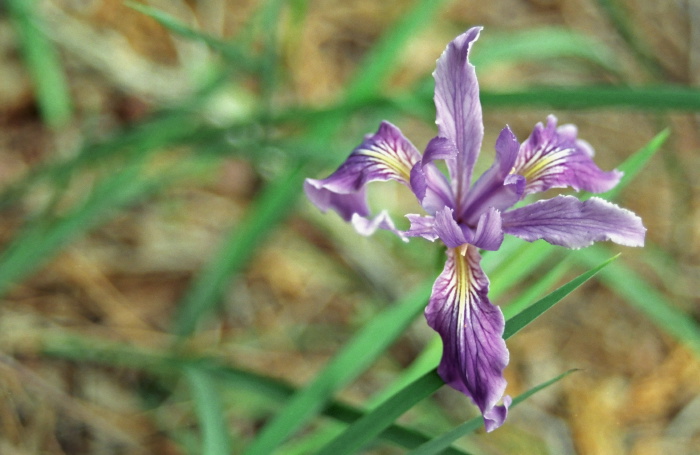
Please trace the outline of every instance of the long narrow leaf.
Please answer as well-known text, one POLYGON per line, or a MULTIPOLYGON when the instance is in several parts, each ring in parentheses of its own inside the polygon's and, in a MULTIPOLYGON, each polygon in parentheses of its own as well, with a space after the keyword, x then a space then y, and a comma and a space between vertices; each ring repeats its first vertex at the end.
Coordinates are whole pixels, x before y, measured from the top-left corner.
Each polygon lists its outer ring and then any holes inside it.
MULTIPOLYGON (((451 445, 456 440, 474 431, 483 425, 483 419, 480 417, 476 417, 456 427, 452 430, 428 442, 416 449, 409 452, 407 455, 432 455, 441 453, 451 445)), ((534 387, 516 397, 513 401, 510 408, 513 408, 534 394, 556 383, 576 370, 569 370, 556 377, 534 387)))
POLYGON ((557 283, 571 267, 571 261, 565 259, 553 267, 542 276, 534 283, 522 291, 522 293, 512 299, 503 309, 504 317, 508 319, 523 311, 536 297, 543 294, 557 283))
POLYGON ((586 109, 606 107, 627 107, 654 111, 669 110, 681 110, 696 111, 700 110, 700 90, 693 88, 678 86, 659 86, 645 87, 609 86, 597 86, 562 88, 558 87, 533 87, 526 90, 506 93, 484 90, 480 91, 480 98, 484 107, 547 107, 557 109, 586 109))
POLYGON ((248 55, 237 46, 230 42, 225 41, 205 33, 194 29, 183 23, 174 17, 156 8, 133 1, 126 1, 125 5, 137 11, 154 19, 164 27, 180 36, 188 39, 200 41, 206 44, 211 48, 221 53, 223 56, 232 61, 238 66, 249 71, 257 71, 261 64, 255 59, 248 55))
POLYGON ((617 169, 625 173, 618 185, 609 191, 598 196, 608 200, 615 200, 623 189, 630 184, 639 173, 661 148, 670 135, 670 130, 666 129, 657 134, 652 140, 622 163, 617 169))
MULTIPOLYGON (((54 336, 43 339, 42 353, 47 356, 84 363, 88 362, 104 365, 135 369, 159 376, 170 377, 191 368, 205 372, 212 377, 228 386, 248 391, 257 395, 264 396, 273 401, 283 401, 294 395, 297 391, 293 386, 281 381, 251 372, 225 365, 216 359, 208 358, 184 358, 173 354, 148 351, 129 345, 113 343, 79 337, 54 336)), ((415 448, 428 441, 429 437, 417 431, 398 425, 391 425, 379 435, 382 439, 406 448, 415 448)), ((323 414, 340 422, 350 424, 361 418, 365 414, 358 409, 343 403, 332 400, 323 409, 323 414)), ((445 455, 461 455, 461 451, 452 448, 445 455)))
POLYGON ((139 174, 140 170, 138 165, 127 167, 103 180, 95 187, 85 203, 58 219, 52 220, 40 219, 26 227, 11 243, 0 256, 0 294, 6 292, 9 286, 23 278, 45 263, 63 246, 99 223, 106 221, 115 210, 129 204, 160 187, 164 182, 160 179, 153 179, 139 174))
POLYGON ((503 336, 504 339, 508 339, 533 321, 596 274, 620 256, 619 254, 608 259, 570 281, 566 284, 557 289, 507 321, 503 336))
MULTIPOLYGON (((700 325, 691 316, 672 306, 667 302, 665 297, 635 272, 623 264, 618 263, 601 273, 600 279, 611 290, 623 298, 631 305, 639 310, 648 317, 662 330, 693 349, 700 356, 700 325)), ((597 261, 606 254, 605 250, 598 248, 590 248, 581 251, 576 257, 582 264, 587 265, 597 261)))
POLYGON ((431 286, 426 284, 400 302, 395 304, 364 326, 326 366, 309 385, 299 392, 293 398, 262 431, 244 453, 248 455, 269 453, 312 418, 320 412, 324 404, 331 398, 333 394, 352 381, 376 360, 419 314, 426 305, 431 286))
POLYGON ((305 171, 303 165, 294 165, 290 170, 268 186, 249 210, 248 218, 233 228, 216 256, 197 277, 179 304, 179 308, 174 327, 174 332, 181 337, 189 336, 195 329, 200 320, 219 303, 223 289, 231 276, 241 270, 255 250, 271 231, 292 209, 299 195, 299 190, 305 171))
POLYGON ((359 419, 337 438, 323 448, 317 455, 342 455, 354 453, 376 438, 393 422, 414 404, 428 397, 445 384, 434 369, 432 371, 424 375, 394 395, 373 411, 359 419))
POLYGON ((72 105, 67 82, 56 51, 42 29, 40 22, 40 17, 36 10, 37 0, 7 0, 5 3, 22 45, 22 50, 25 63, 34 83, 35 92, 42 116, 47 124, 52 127, 59 127, 63 125, 69 120, 72 113, 72 105))
POLYGON ((202 433, 202 455, 231 455, 231 446, 228 431, 220 397, 217 391, 217 385, 208 372, 193 366, 185 367, 185 374, 191 389, 202 433))
MULTIPOLYGON (((435 369, 412 383, 350 426, 347 430, 320 451, 320 455, 341 455, 350 454, 373 441, 393 421, 417 403, 434 392, 443 384, 435 369)), ((507 339, 530 323, 610 263, 616 257, 613 257, 567 283, 516 316, 507 321, 503 337, 507 339)))

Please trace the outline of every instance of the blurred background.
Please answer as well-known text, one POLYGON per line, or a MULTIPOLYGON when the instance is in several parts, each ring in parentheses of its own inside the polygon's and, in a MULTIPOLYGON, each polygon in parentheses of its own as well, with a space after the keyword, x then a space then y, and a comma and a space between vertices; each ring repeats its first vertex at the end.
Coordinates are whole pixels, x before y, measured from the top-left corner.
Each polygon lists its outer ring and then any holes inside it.
MULTIPOLYGON (((511 396, 573 368, 581 369, 512 410, 507 424, 498 431, 459 439, 456 446, 475 454, 696 454, 700 449, 700 288, 700 127, 700 3, 695 0, 505 0, 479 1, 255 0, 165 0, 126 4, 120 0, 4 0, 0 14, 0 454, 201 454, 196 390, 215 391, 236 454, 258 433, 292 388, 306 384, 356 331, 421 283, 431 284, 442 267, 443 250, 418 239, 404 244, 385 231, 363 239, 334 214, 321 215, 302 195, 303 177, 325 178, 383 118, 399 126, 420 150, 435 134, 431 71, 447 43, 472 25, 486 27, 472 53, 482 90, 486 134, 478 172, 490 166, 496 134, 508 123, 521 141, 550 113, 579 127, 579 136, 594 146, 598 166, 609 171, 643 148, 656 153, 617 197, 618 202, 641 216, 649 232, 644 250, 608 245, 573 252, 537 250, 512 241, 502 254, 484 258, 498 305, 528 304, 575 276, 621 251, 622 257, 508 342, 512 358, 506 372, 511 396), (189 382, 180 375, 185 359, 207 359, 232 369, 232 380, 189 382), (255 389, 270 378, 277 389, 255 389)), ((377 362, 336 397, 360 409, 436 341, 421 315, 377 362)), ((476 414, 467 399, 445 387, 400 419, 402 424, 436 436, 476 414)), ((377 208, 390 207, 398 214, 418 211, 410 195, 391 185, 369 193, 377 208)), ((314 453, 321 443, 308 428, 278 453, 314 453)), ((377 442, 366 453, 405 453, 405 449, 377 442)), ((340 425, 331 419, 318 419, 309 428, 316 430, 340 425)))

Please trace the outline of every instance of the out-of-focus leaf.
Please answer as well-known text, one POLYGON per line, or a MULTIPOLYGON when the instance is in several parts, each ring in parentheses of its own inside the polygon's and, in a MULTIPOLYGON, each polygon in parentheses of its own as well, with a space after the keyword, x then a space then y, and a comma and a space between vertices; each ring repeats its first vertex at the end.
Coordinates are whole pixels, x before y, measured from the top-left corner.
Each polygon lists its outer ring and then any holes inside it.
POLYGON ((477 68, 482 69, 490 65, 514 62, 527 62, 553 60, 570 57, 586 60, 600 66, 613 73, 619 73, 619 65, 612 51, 606 47, 604 43, 597 42, 586 36, 569 29, 558 27, 540 27, 520 31, 501 33, 490 31, 482 36, 471 60, 477 68))
POLYGON ((216 255, 197 276, 180 302, 174 325, 174 332, 181 337, 186 337, 193 333, 202 317, 210 312, 220 301, 222 292, 230 277, 242 269, 263 240, 293 208, 300 194, 301 183, 306 172, 304 166, 294 163, 291 169, 268 185, 250 209, 247 218, 232 229, 216 255))
MULTIPOLYGON (((355 422, 345 431, 323 448, 318 455, 343 455, 353 453, 371 442, 389 425, 397 418, 420 401, 438 390, 443 383, 437 373, 435 368, 404 388, 355 422)), ((610 263, 616 257, 613 257, 580 275, 556 290, 507 321, 503 337, 507 339, 529 324, 570 293, 610 263)))
POLYGON ((356 378, 396 340, 423 309, 427 303, 432 283, 423 286, 367 323, 322 370, 311 383, 295 395, 290 401, 259 434, 249 447, 245 450, 245 454, 262 454, 270 452, 321 411, 322 407, 336 392, 356 378))
POLYGON ((27 69, 31 75, 37 100, 44 121, 51 127, 60 127, 70 120, 72 113, 72 106, 68 84, 65 77, 56 51, 42 29, 40 16, 36 11, 37 0, 7 0, 5 3, 21 43, 22 52, 27 69))
POLYGON ((227 422, 222 406, 222 402, 218 392, 216 383, 208 372, 194 366, 187 366, 184 372, 189 383, 199 421, 202 434, 202 455, 229 455, 231 451, 231 443, 229 437, 227 422))
MULTIPOLYGON (((456 427, 452 430, 428 442, 414 450, 408 452, 408 455, 429 455, 440 454, 452 444, 456 440, 474 431, 483 425, 483 419, 480 417, 476 417, 456 427)), ((564 378, 576 370, 569 370, 554 378, 536 386, 513 399, 510 410, 536 393, 550 386, 564 378)))
MULTIPOLYGON (((633 270, 623 264, 618 263, 604 271, 600 276, 601 281, 607 285, 610 290, 625 299, 630 305, 639 310, 648 317, 662 330, 693 349, 700 356, 700 325, 691 317, 667 302, 665 297, 633 270)), ((586 266, 598 260, 607 254, 603 248, 597 246, 582 250, 575 258, 586 266)))

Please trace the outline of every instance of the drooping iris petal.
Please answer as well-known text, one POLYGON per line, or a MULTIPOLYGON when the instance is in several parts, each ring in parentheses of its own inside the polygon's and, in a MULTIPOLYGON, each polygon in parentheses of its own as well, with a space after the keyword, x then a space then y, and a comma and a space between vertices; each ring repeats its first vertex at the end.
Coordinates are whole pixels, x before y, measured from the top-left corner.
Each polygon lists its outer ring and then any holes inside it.
POLYGON ((437 113, 436 120, 440 137, 446 138, 454 143, 459 153, 455 160, 447 163, 458 205, 461 205, 469 187, 472 171, 480 150, 483 137, 483 125, 478 83, 474 66, 467 61, 472 43, 478 38, 482 27, 474 27, 450 42, 438 61, 433 75, 435 80, 435 92, 434 99, 437 113))
POLYGON ((484 211, 490 207, 500 210, 507 209, 519 201, 523 194, 525 186, 525 178, 519 175, 510 174, 518 154, 520 145, 509 127, 505 127, 501 132, 496 143, 496 158, 493 165, 479 178, 470 190, 461 213, 462 218, 469 224, 474 224, 484 211))
POLYGON ((591 198, 583 202, 572 196, 558 196, 551 199, 538 201, 532 204, 502 214, 502 224, 504 232, 532 242, 541 238, 552 244, 573 248, 586 247, 597 241, 609 240, 625 246, 644 246, 645 230, 641 218, 632 212, 600 198, 591 198))
MULTIPOLYGON (((306 179, 304 188, 308 198, 323 212, 333 208, 344 220, 349 221, 356 215, 364 218, 369 216, 370 212, 366 201, 365 184, 374 181, 395 180, 409 186, 411 169, 421 159, 421 155, 408 139, 406 139, 397 127, 385 121, 380 126, 376 134, 368 135, 337 170, 327 178, 322 180, 306 179)), ((356 220, 352 222, 361 234, 370 232, 378 227, 396 232, 390 219, 384 214, 372 220, 356 220)))
POLYGON ((446 178, 433 163, 436 160, 449 160, 453 161, 457 155, 457 150, 454 144, 446 138, 436 137, 431 140, 427 146, 421 161, 415 165, 411 172, 410 179, 410 183, 414 193, 423 207, 428 213, 433 214, 438 210, 446 206, 454 206, 454 198, 450 184, 446 178))
POLYGON ((305 193, 310 201, 324 213, 329 209, 333 209, 346 221, 350 221, 353 215, 367 216, 370 212, 366 201, 366 192, 364 188, 360 188, 357 192, 345 193, 339 193, 326 189, 322 180, 306 179, 304 186, 305 193))
POLYGON ((513 173, 523 175, 527 181, 525 193, 529 194, 546 190, 550 188, 561 188, 570 186, 576 190, 584 190, 596 193, 608 191, 618 183, 623 173, 615 170, 608 172, 602 171, 592 160, 593 150, 587 142, 577 139, 577 128, 572 125, 563 125, 557 129, 557 119, 551 115, 547 118, 547 126, 538 123, 530 136, 522 145, 517 159, 514 166, 513 173))
POLYGON ((410 222, 410 229, 404 233, 405 236, 410 237, 422 237, 432 242, 439 238, 435 231, 434 225, 435 221, 434 216, 423 216, 415 214, 407 214, 406 217, 410 222))
POLYGON ((425 314, 428 324, 441 335, 443 343, 443 355, 437 371, 447 384, 469 396, 482 412, 487 431, 492 431, 501 425, 506 417, 509 400, 504 399, 504 406, 496 406, 503 396, 507 384, 502 373, 510 358, 502 335, 504 328, 504 318, 499 308, 491 304, 487 297, 489 282, 480 265, 480 256, 475 246, 467 246, 464 256, 456 249, 447 250, 448 257, 443 271, 437 279, 425 314))
POLYGON ((364 217, 356 213, 352 215, 352 217, 350 221, 352 225, 359 234, 366 236, 370 236, 378 229, 388 230, 400 237, 403 241, 408 242, 408 239, 404 232, 396 229, 391 219, 386 211, 382 211, 372 219, 364 217))

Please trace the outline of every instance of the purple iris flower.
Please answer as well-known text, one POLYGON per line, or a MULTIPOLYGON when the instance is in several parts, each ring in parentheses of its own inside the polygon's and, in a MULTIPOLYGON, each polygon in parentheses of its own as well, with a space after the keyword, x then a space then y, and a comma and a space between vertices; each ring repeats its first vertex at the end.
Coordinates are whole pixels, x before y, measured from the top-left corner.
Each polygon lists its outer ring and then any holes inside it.
POLYGON ((379 228, 394 232, 406 241, 410 237, 420 236, 432 241, 440 239, 448 249, 445 267, 435 282, 425 314, 428 323, 443 339, 443 352, 438 372, 446 383, 470 397, 482 413, 487 431, 497 429, 506 418, 510 397, 504 395, 506 383, 502 373, 510 358, 502 336, 505 324, 502 311, 488 300, 489 281, 480 265, 480 250, 498 250, 506 233, 531 242, 539 239, 570 248, 581 248, 598 241, 609 240, 625 246, 643 246, 646 231, 640 218, 630 211, 596 197, 584 201, 572 196, 558 196, 513 209, 513 205, 529 194, 565 187, 599 193, 614 188, 623 174, 617 171, 603 172, 592 161, 593 150, 588 143, 578 139, 575 125, 557 126, 556 118, 549 115, 546 125, 537 124, 529 138, 521 144, 506 125, 495 143, 496 155, 494 164, 472 184, 471 177, 483 140, 482 114, 475 70, 467 59, 471 47, 482 29, 475 26, 449 44, 439 59, 434 74, 438 135, 430 141, 422 155, 396 126, 384 120, 375 134, 368 135, 335 172, 324 180, 306 179, 305 190, 308 198, 323 211, 333 209, 365 236, 379 228), (406 232, 397 229, 385 211, 372 217, 366 201, 365 186, 368 182, 394 180, 405 185, 414 193, 427 215, 407 214, 411 226, 406 232), (444 160, 449 178, 434 163, 438 160, 444 160))

